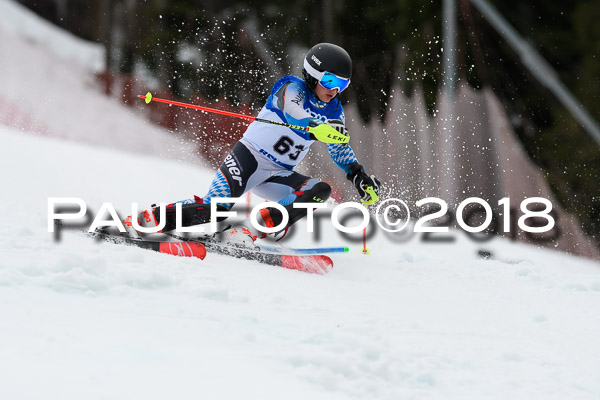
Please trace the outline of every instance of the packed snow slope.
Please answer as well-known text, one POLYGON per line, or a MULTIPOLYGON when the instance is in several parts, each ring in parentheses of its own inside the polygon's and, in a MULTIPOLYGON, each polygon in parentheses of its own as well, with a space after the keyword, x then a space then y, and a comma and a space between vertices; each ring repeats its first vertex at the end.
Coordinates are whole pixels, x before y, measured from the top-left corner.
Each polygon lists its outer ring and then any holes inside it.
MULTIPOLYGON (((484 244, 497 260, 477 260, 478 246, 457 232, 455 244, 435 245, 422 242, 417 236, 399 244, 379 232, 369 239, 370 256, 360 254, 360 243, 352 243, 348 254, 332 255, 336 267, 327 275, 314 275, 211 254, 204 260, 174 257, 130 247, 98 243, 73 231, 64 232, 59 243, 47 230, 47 197, 81 197, 93 211, 103 202, 112 202, 118 210, 126 211, 132 202, 147 203, 181 199, 206 191, 213 172, 165 160, 76 144, 0 128, 0 158, 2 221, 0 231, 0 398, 7 399, 259 399, 595 399, 600 398, 600 268, 589 261, 496 239, 484 244)), ((287 246, 349 244, 324 218, 319 239, 303 232, 307 225, 301 224, 287 246)))

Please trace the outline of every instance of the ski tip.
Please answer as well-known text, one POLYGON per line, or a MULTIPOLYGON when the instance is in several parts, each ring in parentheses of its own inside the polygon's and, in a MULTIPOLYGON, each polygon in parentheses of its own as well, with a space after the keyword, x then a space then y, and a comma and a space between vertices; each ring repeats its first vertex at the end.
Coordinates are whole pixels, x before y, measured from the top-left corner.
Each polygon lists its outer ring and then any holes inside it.
POLYGON ((178 256, 189 257, 194 257, 198 258, 202 260, 206 257, 207 252, 205 247, 203 244, 195 242, 161 242, 160 245, 159 252, 178 256))
POLYGON ((327 255, 312 255, 310 256, 282 256, 282 267, 309 273, 320 274, 327 274, 333 267, 333 261, 327 255))
MULTIPOLYGON (((148 93, 143 97, 145 99, 145 103, 148 104, 152 101, 152 96, 150 92, 146 92, 148 93)), ((140 97, 142 97, 141 95, 140 97)))
POLYGON ((344 247, 343 252, 347 253, 348 252, 350 251, 349 247, 344 247))

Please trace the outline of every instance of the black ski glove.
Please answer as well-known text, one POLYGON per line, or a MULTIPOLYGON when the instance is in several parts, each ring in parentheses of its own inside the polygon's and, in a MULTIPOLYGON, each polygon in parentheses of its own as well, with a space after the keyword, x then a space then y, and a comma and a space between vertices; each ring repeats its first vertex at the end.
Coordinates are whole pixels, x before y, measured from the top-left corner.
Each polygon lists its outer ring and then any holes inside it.
POLYGON ((347 179, 351 181, 355 186, 361 198, 361 202, 368 205, 376 203, 379 199, 379 192, 381 184, 379 180, 373 175, 369 176, 366 174, 363 166, 357 163, 352 163, 348 174, 347 175, 347 179), (368 189, 371 188, 372 192, 368 189))

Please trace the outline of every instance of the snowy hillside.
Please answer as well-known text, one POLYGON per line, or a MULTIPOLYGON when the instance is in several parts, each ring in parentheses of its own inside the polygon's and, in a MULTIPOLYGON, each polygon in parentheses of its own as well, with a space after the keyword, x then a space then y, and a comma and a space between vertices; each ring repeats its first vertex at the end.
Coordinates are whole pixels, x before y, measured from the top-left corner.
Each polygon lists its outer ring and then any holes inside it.
POLYGON ((54 55, 65 61, 73 61, 80 66, 95 72, 101 72, 104 67, 105 52, 103 45, 90 43, 80 39, 67 32, 57 28, 54 24, 38 16, 16 2, 5 0, 0 2, 0 28, 5 34, 9 34, 16 38, 23 39, 30 43, 46 49, 54 55))
MULTIPOLYGON (((212 172, 157 159, 78 145, 1 129, 0 169, 5 187, 1 196, 3 224, 0 228, 0 363, 0 398, 21 399, 187 398, 336 399, 463 399, 467 398, 596 399, 600 394, 600 319, 600 269, 590 262, 559 253, 495 240, 485 246, 504 261, 477 260, 477 246, 460 235, 455 245, 426 245, 416 238, 398 245, 379 234, 370 240, 371 256, 360 255, 360 244, 352 244, 350 253, 334 256, 335 268, 327 275, 313 275, 210 254, 204 261, 157 254, 139 249, 98 243, 68 231, 58 244, 47 230, 46 212, 48 196, 81 196, 92 210, 108 200, 121 210, 131 202, 170 201, 206 191, 212 172)), ((348 244, 329 224, 323 224, 321 245, 348 244)), ((307 236, 296 233, 290 245, 307 244, 307 236)))
MULTIPOLYGON (((184 140, 150 123, 134 109, 125 107, 115 99, 110 99, 100 93, 100 84, 95 75, 102 66, 104 50, 96 43, 86 42, 64 31, 42 19, 15 2, 2 0, 0 4, 0 119, 0 125, 35 132, 40 134, 143 154, 152 154, 189 163, 199 163, 194 147, 184 140)), ((144 107, 141 99, 138 107, 144 107)))

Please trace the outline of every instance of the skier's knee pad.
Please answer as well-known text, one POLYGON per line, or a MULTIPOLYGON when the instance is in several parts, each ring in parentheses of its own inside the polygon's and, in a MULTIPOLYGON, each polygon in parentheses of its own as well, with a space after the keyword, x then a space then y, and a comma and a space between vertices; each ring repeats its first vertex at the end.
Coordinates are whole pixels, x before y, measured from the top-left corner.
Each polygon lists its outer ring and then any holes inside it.
POLYGON ((329 184, 321 181, 317 183, 310 189, 304 192, 297 200, 297 202, 313 202, 322 203, 326 201, 330 197, 331 193, 331 188, 329 184))
MULTIPOLYGON (((303 192, 296 200, 294 203, 323 203, 330 197, 331 191, 330 185, 324 182, 318 182, 313 187, 308 190, 303 192)), ((288 227, 305 216, 307 212, 305 209, 299 208, 293 208, 293 204, 285 207, 288 212, 289 218, 288 227)))
MULTIPOLYGON (((324 182, 319 182, 307 190, 301 193, 294 202, 285 206, 289 218, 286 228, 305 216, 307 212, 305 208, 294 208, 293 203, 323 203, 330 197, 331 191, 330 185, 324 182)), ((261 216, 265 222, 265 226, 271 227, 279 225, 283 219, 283 214, 279 209, 269 207, 267 212, 261 212, 261 216)))

